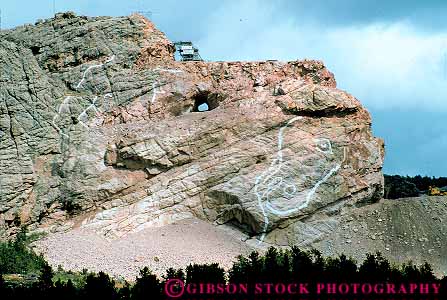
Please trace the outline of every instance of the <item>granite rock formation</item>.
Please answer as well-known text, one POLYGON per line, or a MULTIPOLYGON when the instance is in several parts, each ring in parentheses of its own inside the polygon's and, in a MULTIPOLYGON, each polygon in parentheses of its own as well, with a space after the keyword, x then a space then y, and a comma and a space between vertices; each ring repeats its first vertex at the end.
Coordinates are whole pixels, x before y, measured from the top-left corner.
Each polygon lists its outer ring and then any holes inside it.
POLYGON ((175 62, 173 44, 146 19, 138 15, 127 17, 81 17, 66 12, 51 19, 0 32, 0 231, 3 238, 12 235, 24 224, 32 231, 65 231, 75 228, 89 228, 112 239, 150 227, 160 226, 191 217, 195 217, 217 225, 234 225, 256 241, 281 245, 317 243, 337 227, 336 217, 344 210, 378 201, 383 195, 382 165, 384 154, 383 141, 372 136, 370 115, 354 97, 336 88, 334 76, 320 61, 206 62, 175 62), (209 111, 200 112, 205 103, 209 111))

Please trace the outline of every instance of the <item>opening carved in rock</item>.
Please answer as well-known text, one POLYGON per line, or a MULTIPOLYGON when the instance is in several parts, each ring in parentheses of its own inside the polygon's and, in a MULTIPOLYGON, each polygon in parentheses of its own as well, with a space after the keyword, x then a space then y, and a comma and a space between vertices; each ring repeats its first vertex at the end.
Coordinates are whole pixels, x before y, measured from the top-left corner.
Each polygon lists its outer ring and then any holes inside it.
POLYGON ((40 47, 36 46, 32 46, 31 48, 30 46, 31 52, 32 50, 33 55, 36 55, 40 53, 40 47))
POLYGON ((216 94, 212 94, 208 92, 201 92, 194 96, 194 105, 192 111, 193 112, 201 112, 210 111, 218 107, 219 103, 218 102, 218 98, 216 94))

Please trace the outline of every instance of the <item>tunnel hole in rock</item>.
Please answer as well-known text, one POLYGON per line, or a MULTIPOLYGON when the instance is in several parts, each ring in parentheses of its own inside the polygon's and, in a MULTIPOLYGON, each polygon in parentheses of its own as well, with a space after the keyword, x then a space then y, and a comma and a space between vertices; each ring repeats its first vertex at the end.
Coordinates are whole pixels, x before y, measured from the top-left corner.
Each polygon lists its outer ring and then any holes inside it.
POLYGON ((200 92, 194 96, 194 105, 192 111, 193 112, 201 112, 210 111, 218 107, 219 103, 218 102, 218 98, 216 94, 212 94, 208 92, 200 92))
POLYGON ((31 52, 32 50, 33 55, 36 55, 40 53, 40 47, 36 46, 31 46, 33 47, 30 47, 31 52))

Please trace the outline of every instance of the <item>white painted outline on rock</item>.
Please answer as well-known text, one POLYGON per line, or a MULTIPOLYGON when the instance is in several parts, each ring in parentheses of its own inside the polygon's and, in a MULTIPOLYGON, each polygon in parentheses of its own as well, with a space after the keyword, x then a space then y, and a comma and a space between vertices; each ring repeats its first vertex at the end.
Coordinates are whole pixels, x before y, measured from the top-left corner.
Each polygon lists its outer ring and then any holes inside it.
POLYGON ((77 119, 84 127, 88 129, 89 127, 83 122, 81 118, 85 118, 84 117, 88 119, 88 115, 87 114, 88 110, 93 109, 95 110, 97 114, 99 113, 98 109, 96 106, 96 102, 98 98, 98 96, 95 96, 95 97, 91 104, 82 112, 78 115, 77 119))
MULTIPOLYGON (((112 93, 108 93, 103 96, 104 102, 102 106, 106 106, 105 104, 107 103, 107 107, 105 108, 106 112, 109 108, 109 101, 108 103, 107 98, 113 98, 113 94, 112 93)), ((98 108, 97 109, 101 112, 102 112, 101 108, 96 107, 98 108)))
POLYGON ((111 62, 115 59, 115 55, 112 56, 112 57, 108 59, 103 63, 96 65, 89 66, 84 72, 82 77, 81 81, 77 84, 76 89, 79 89, 82 85, 86 78, 87 73, 92 69, 97 68, 103 67, 106 64, 111 62))
MULTIPOLYGON (((153 94, 151 100, 151 104, 153 104, 156 100, 157 94, 162 94, 166 93, 161 87, 161 86, 157 80, 155 80, 152 84, 152 90, 153 94), (157 92, 157 88, 160 88, 159 92, 158 90, 157 92)), ((171 73, 175 74, 177 73, 181 73, 185 72, 183 70, 175 69, 165 69, 160 67, 157 67, 151 71, 159 71, 171 73)))
MULTIPOLYGON (((69 100, 75 96, 67 96, 59 107, 57 114, 53 118, 52 125, 58 130, 59 134, 68 138, 69 136, 63 132, 61 128, 56 125, 56 119, 59 118, 65 106, 67 106, 69 112, 69 100)), ((89 66, 84 72, 82 77, 78 84, 76 85, 75 89, 77 90, 81 87, 84 82, 89 71, 93 69, 102 67, 106 64, 112 62, 116 58, 115 54, 109 58, 103 63, 96 65, 89 66)), ((86 112, 93 107, 98 113, 98 109, 95 104, 98 97, 96 95, 91 105, 87 107, 84 111, 79 114, 77 118, 82 125, 88 129, 89 128, 81 119, 82 116, 86 115, 86 112)), ((112 95, 113 94, 109 93, 104 95, 104 99, 112 95)))
POLYGON ((167 93, 160 87, 162 86, 157 86, 157 82, 155 80, 152 84, 152 90, 153 94, 152 96, 151 103, 154 103, 156 99, 157 94, 162 94, 167 93), (159 92, 158 90, 157 92, 157 88, 160 88, 159 92))
POLYGON ((68 107, 68 111, 70 110, 68 102, 73 96, 67 96, 63 101, 59 107, 58 112, 55 116, 54 114, 53 120, 52 122, 54 127, 58 130, 59 134, 60 134, 68 138, 69 136, 66 134, 62 132, 61 128, 56 125, 56 120, 61 114, 64 107, 68 107))
POLYGON ((185 71, 178 69, 167 69, 159 67, 155 67, 157 68, 153 69, 153 71, 160 71, 172 73, 182 73, 185 71))
MULTIPOLYGON (((256 177, 254 191, 257 197, 258 203, 264 218, 264 225, 263 232, 258 243, 262 243, 266 235, 269 223, 269 219, 266 210, 267 209, 272 213, 282 217, 284 217, 297 212, 307 207, 318 188, 330 178, 334 174, 339 171, 346 158, 346 148, 343 148, 343 161, 335 166, 314 185, 307 194, 304 202, 294 208, 287 210, 278 210, 270 203, 269 194, 275 187, 282 184, 284 179, 282 176, 273 177, 281 170, 283 159, 282 149, 283 151, 284 132, 286 128, 296 121, 303 119, 302 115, 291 119, 284 126, 280 128, 278 135, 278 145, 277 158, 273 160, 269 168, 260 175, 256 177), (262 194, 258 191, 259 187, 265 186, 267 184, 266 189, 262 194), (266 201, 262 201, 265 197, 266 201), (269 183, 266 182, 271 179, 269 183)), ((315 142, 319 141, 323 141, 329 145, 328 149, 320 149, 317 146, 317 150, 326 154, 333 154, 332 147, 330 140, 325 138, 320 138, 318 139, 314 139, 315 142)), ((282 192, 291 195, 296 192, 296 185, 288 185, 282 192), (292 188, 292 192, 288 192, 288 188, 292 188)))

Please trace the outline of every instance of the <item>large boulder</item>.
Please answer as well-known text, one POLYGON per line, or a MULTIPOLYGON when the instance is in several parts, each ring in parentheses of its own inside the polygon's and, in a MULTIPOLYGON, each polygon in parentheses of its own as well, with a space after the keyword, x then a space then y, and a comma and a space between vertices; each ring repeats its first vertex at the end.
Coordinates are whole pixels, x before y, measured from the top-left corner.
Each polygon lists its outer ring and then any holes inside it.
POLYGON ((382 167, 384 152, 383 141, 372 136, 370 115, 354 97, 336 88, 335 78, 320 61, 206 62, 175 62, 173 44, 147 20, 138 15, 118 18, 103 17, 91 18, 64 13, 52 19, 0 32, 0 233, 5 237, 14 234, 22 224, 31 230, 65 231, 75 227, 89 228, 110 238, 115 238, 149 227, 160 226, 193 216, 215 224, 232 224, 258 241, 285 245, 303 240, 311 244, 332 231, 337 224, 335 217, 345 209, 378 201, 383 195, 382 167), (205 103, 209 111, 199 112, 205 103))

